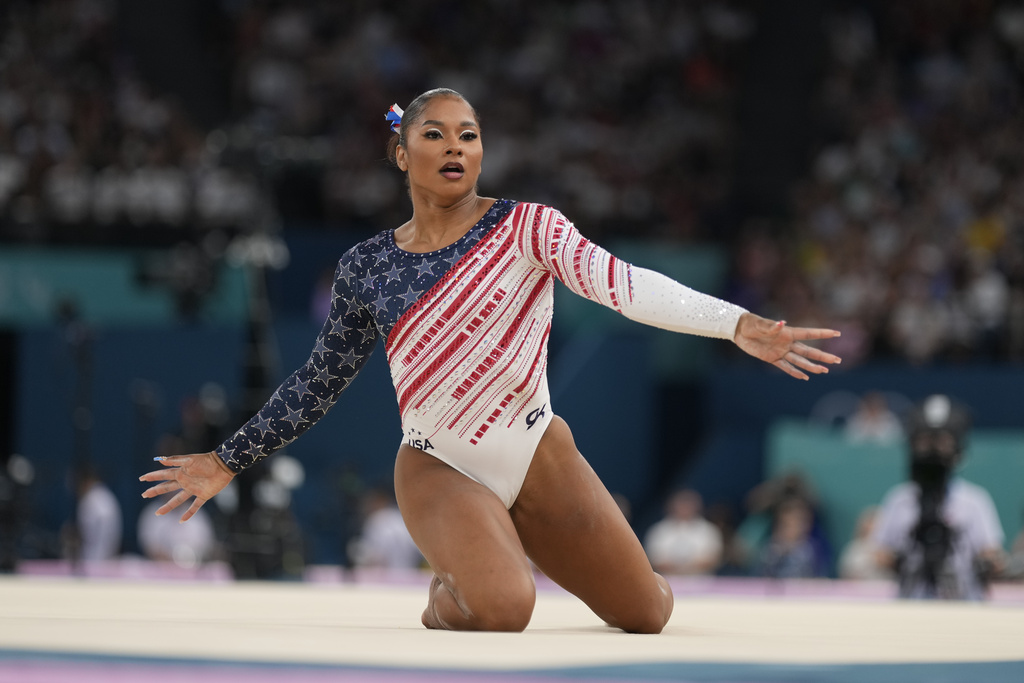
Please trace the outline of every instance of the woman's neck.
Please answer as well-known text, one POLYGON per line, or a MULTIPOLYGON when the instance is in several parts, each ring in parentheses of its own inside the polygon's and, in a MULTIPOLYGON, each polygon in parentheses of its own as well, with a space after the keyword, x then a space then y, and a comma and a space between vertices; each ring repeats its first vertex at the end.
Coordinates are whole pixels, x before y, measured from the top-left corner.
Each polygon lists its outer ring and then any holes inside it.
POLYGON ((428 198, 413 198, 413 215, 409 222, 394 231, 395 241, 398 246, 406 251, 419 252, 435 251, 451 244, 459 239, 475 225, 496 200, 480 197, 474 192, 450 204, 440 203, 428 198))

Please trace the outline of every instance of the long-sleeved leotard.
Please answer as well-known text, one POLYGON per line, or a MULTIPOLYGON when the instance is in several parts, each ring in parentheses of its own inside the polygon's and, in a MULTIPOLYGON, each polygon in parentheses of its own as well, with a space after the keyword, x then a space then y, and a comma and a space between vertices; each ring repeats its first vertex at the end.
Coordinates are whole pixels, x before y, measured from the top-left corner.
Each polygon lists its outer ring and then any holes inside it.
POLYGON ((258 414, 216 450, 219 457, 236 473, 294 440, 328 411, 367 360, 378 340, 383 338, 398 401, 405 443, 431 454, 494 491, 510 507, 517 496, 536 447, 552 415, 545 372, 555 276, 575 293, 614 309, 632 319, 669 330, 731 339, 744 309, 690 289, 658 273, 630 265, 585 239, 560 212, 544 206, 499 199, 464 237, 442 250, 420 254, 399 249, 390 230, 353 247, 340 259, 336 273, 331 311, 308 361, 284 382, 258 414))

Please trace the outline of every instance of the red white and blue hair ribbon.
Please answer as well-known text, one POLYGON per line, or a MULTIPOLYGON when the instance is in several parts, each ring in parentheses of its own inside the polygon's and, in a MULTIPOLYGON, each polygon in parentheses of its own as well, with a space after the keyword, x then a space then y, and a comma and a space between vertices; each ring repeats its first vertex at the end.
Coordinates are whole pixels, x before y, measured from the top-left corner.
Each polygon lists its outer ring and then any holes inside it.
POLYGON ((393 132, 398 133, 400 132, 401 119, 404 113, 403 109, 396 103, 391 106, 385 117, 388 122, 390 122, 390 127, 393 132))

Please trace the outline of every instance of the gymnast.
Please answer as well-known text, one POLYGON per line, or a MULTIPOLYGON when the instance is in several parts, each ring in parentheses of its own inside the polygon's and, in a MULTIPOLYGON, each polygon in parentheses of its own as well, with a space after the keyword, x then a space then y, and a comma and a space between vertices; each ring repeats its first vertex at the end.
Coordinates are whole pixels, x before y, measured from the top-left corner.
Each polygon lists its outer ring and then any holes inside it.
POLYGON ((405 176, 413 207, 411 220, 352 247, 337 263, 331 310, 307 362, 287 378, 253 418, 213 452, 162 458, 165 468, 142 475, 141 481, 158 482, 141 494, 148 498, 176 492, 156 513, 165 514, 194 498, 180 519, 187 520, 240 472, 296 439, 328 411, 365 363, 378 340, 383 340, 397 397, 403 434, 394 469, 395 493, 406 525, 434 574, 421 621, 428 629, 522 631, 529 624, 537 597, 533 566, 583 601, 609 626, 635 633, 660 633, 673 611, 673 596, 667 581, 653 570, 640 542, 610 494, 575 446, 570 429, 551 406, 545 372, 555 277, 574 292, 644 324, 678 332, 732 340, 743 351, 803 380, 841 359, 803 342, 839 336, 835 330, 791 327, 691 289, 660 274, 625 262, 584 238, 564 215, 550 206, 478 196, 483 150, 478 115, 464 97, 449 89, 432 89, 415 98, 404 113, 396 104, 386 116, 393 130, 388 158, 405 176))

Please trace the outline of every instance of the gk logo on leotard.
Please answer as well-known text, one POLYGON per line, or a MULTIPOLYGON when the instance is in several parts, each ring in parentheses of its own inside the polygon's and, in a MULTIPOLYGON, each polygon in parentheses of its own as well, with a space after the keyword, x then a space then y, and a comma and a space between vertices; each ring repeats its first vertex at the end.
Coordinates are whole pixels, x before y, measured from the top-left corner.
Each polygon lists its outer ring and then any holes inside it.
POLYGON ((527 428, 528 430, 533 427, 536 422, 541 418, 545 416, 546 403, 539 408, 532 411, 526 416, 527 428))

